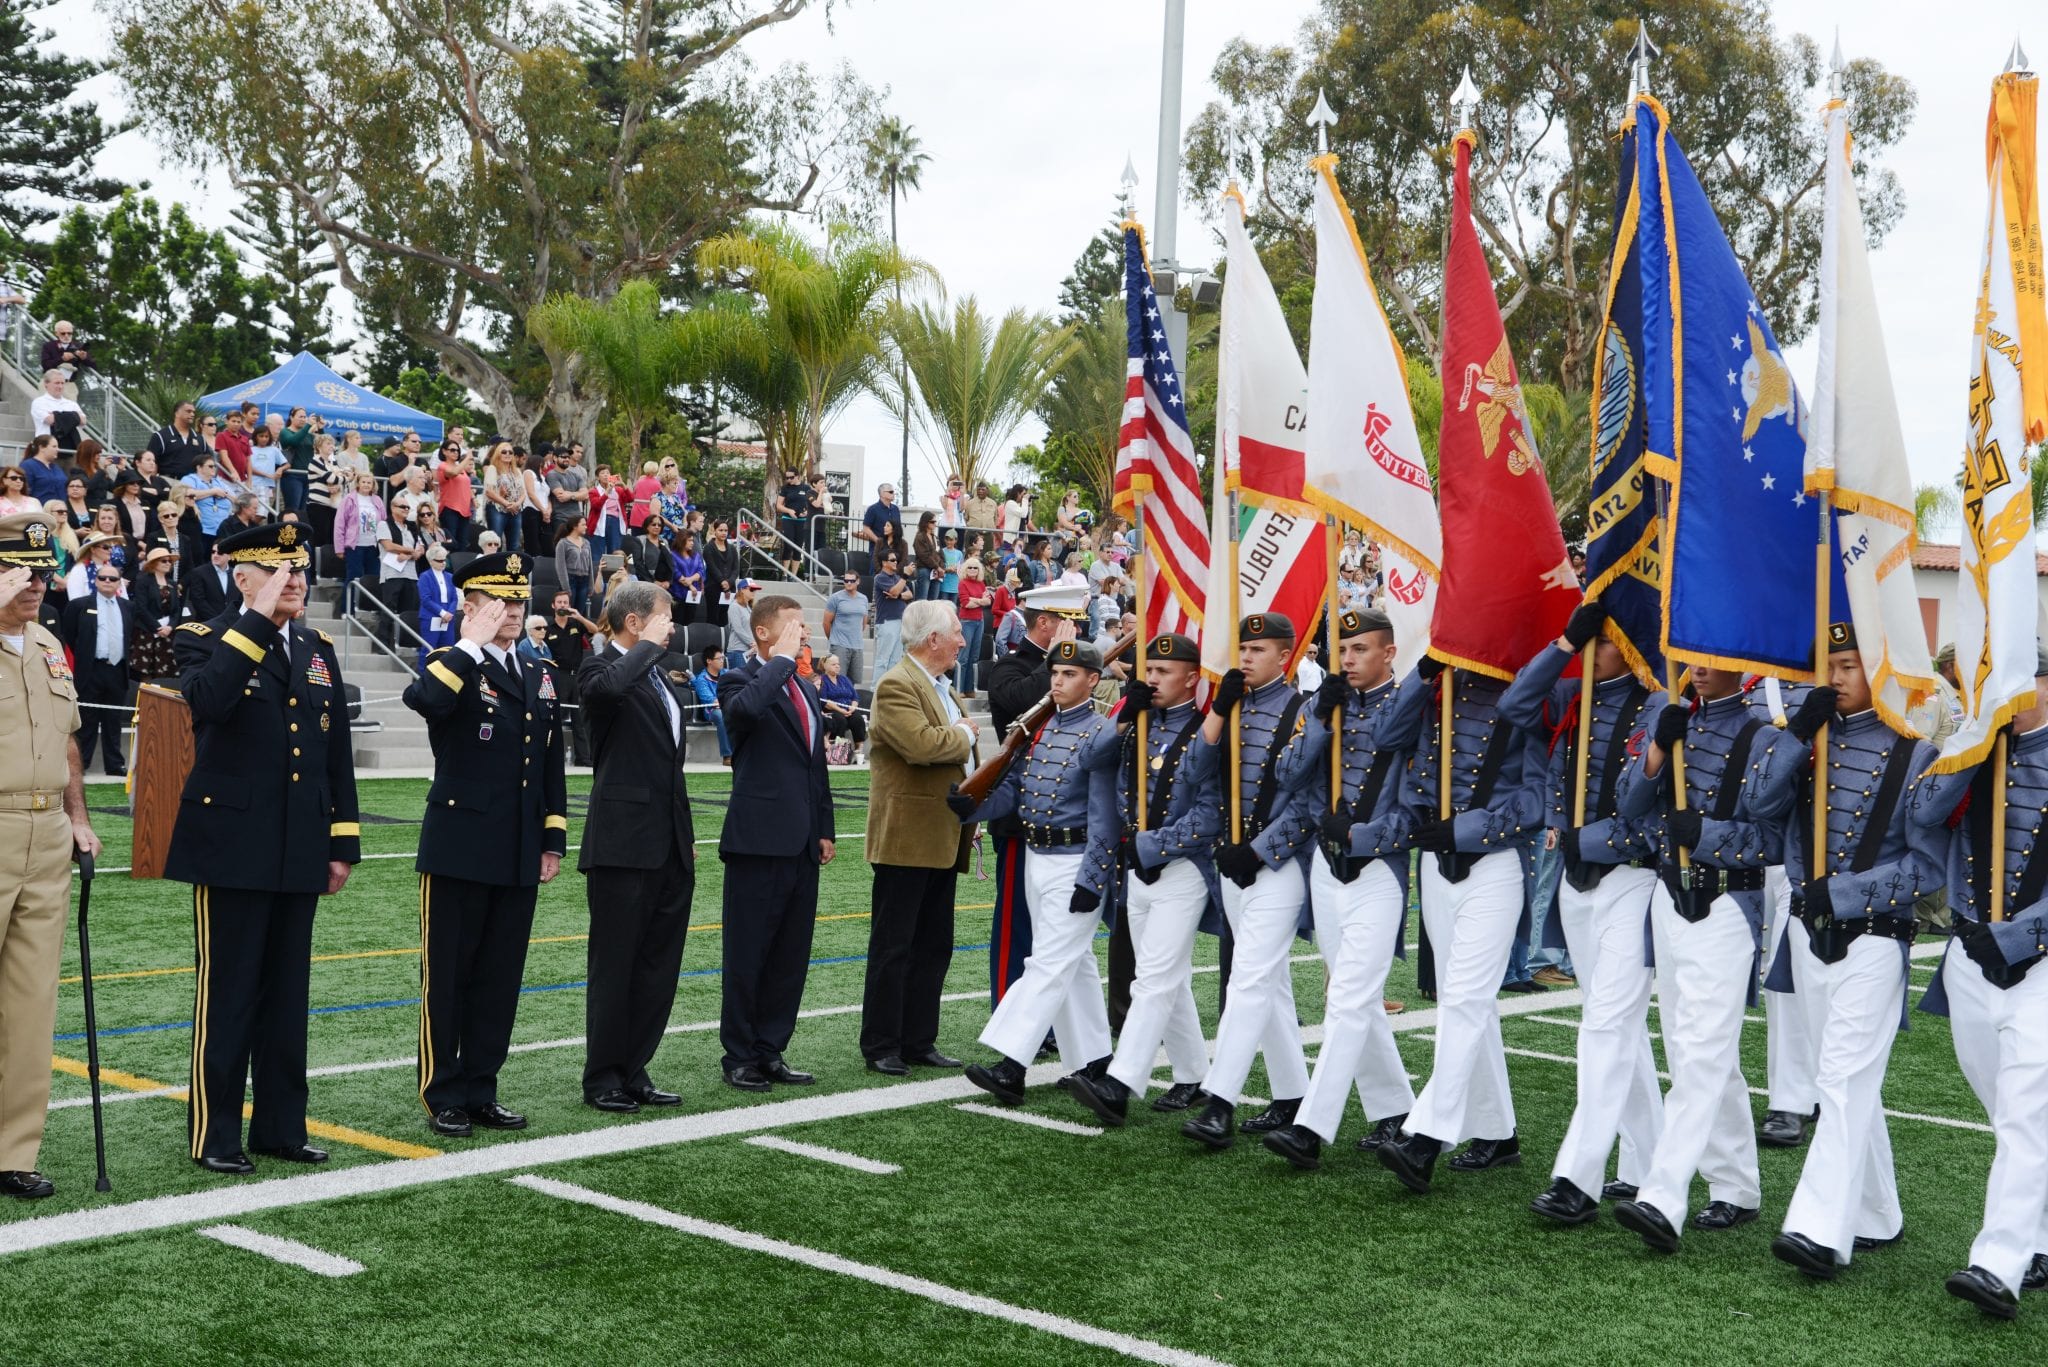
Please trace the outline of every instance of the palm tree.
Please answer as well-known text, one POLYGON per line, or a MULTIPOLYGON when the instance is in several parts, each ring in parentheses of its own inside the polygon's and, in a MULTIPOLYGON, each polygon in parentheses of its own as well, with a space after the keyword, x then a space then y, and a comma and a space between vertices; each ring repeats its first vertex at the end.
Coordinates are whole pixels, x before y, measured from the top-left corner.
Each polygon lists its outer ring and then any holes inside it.
POLYGON ((788 460, 805 449, 804 378, 793 354, 777 345, 765 307, 749 295, 727 292, 711 296, 685 315, 680 333, 692 381, 712 385, 728 397, 734 411, 760 431, 767 449, 766 468, 770 487, 788 460))
MULTIPOLYGON (((890 207, 890 245, 900 251, 897 217, 897 195, 920 188, 922 168, 930 158, 921 149, 921 141, 899 117, 887 116, 877 125, 865 148, 867 173, 877 185, 888 190, 890 207)), ((899 500, 907 506, 910 496, 908 468, 909 422, 907 412, 903 421, 899 500)), ((902 303, 901 282, 897 285, 895 302, 900 309, 902 303)), ((907 374, 899 370, 899 388, 907 387, 907 374)))
POLYGON ((1539 456, 1557 516, 1567 542, 1576 542, 1584 536, 1592 480, 1591 451, 1592 400, 1588 393, 1569 393, 1549 384, 1535 383, 1521 387, 1530 434, 1539 456))
POLYGON ((948 311, 943 304, 922 303, 892 311, 887 330, 902 370, 915 379, 915 398, 908 385, 899 385, 892 404, 907 421, 914 416, 926 447, 971 488, 996 449, 1036 407, 1077 346, 1072 329, 1055 327, 1046 316, 1014 308, 997 323, 968 295, 948 311))
MULTIPOLYGON (((1961 507, 1957 489, 1936 484, 1924 484, 1915 489, 1914 511, 1915 533, 1918 540, 1924 544, 1953 530, 1953 520, 1961 507)), ((2038 478, 2034 485, 2037 510, 2041 487, 2038 478)))
POLYGON ((574 357, 580 376, 621 412, 628 426, 633 469, 637 464, 647 423, 670 409, 670 391, 689 377, 689 359, 682 335, 682 315, 663 311, 658 288, 651 281, 629 281, 610 299, 602 302, 581 296, 557 293, 528 314, 528 331, 553 358, 574 357))
POLYGON ((1086 472, 1098 508, 1110 507, 1128 370, 1125 304, 1120 298, 1105 303, 1097 317, 1075 330, 1066 362, 1035 401, 1036 412, 1047 427, 1047 450, 1056 446, 1086 472))

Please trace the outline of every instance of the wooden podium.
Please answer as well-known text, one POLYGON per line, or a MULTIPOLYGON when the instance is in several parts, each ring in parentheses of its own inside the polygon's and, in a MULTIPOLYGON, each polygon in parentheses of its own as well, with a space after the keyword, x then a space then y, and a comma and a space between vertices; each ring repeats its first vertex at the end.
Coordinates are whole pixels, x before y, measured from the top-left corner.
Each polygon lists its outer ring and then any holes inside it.
POLYGON ((133 828, 131 877, 151 880, 162 876, 186 780, 196 755, 188 706, 181 693, 154 683, 141 685, 137 697, 137 727, 131 760, 133 828))

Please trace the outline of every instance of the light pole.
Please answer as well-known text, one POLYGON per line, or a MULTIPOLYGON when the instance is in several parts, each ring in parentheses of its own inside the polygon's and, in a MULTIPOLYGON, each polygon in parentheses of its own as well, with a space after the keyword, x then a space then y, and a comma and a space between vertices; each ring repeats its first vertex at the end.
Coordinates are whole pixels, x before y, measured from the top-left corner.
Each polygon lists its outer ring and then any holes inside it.
POLYGON ((1187 320, 1173 304, 1177 294, 1179 264, 1176 260, 1180 159, 1182 70, 1184 62, 1185 0, 1165 0, 1157 153, 1157 167, 1151 261, 1155 290, 1164 306, 1161 311, 1168 343, 1177 365, 1186 365, 1187 320))

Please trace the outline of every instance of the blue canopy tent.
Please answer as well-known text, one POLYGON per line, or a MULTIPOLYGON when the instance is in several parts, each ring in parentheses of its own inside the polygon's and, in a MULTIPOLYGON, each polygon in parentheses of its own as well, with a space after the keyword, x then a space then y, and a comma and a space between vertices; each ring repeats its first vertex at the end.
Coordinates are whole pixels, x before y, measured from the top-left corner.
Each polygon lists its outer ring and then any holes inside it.
POLYGON ((267 375, 202 397, 196 403, 202 412, 224 413, 248 401, 261 405, 265 418, 273 411, 287 414, 296 406, 323 417, 327 430, 337 436, 350 429, 358 430, 372 450, 385 437, 417 432, 426 448, 437 447, 445 431, 442 420, 392 400, 346 380, 310 353, 303 351, 267 375))

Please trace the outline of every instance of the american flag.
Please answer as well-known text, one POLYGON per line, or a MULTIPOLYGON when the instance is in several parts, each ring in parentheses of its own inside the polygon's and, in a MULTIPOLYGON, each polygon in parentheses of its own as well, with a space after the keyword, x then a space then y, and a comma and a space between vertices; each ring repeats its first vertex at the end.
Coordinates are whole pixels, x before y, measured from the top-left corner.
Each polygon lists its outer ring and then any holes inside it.
POLYGON ((1124 225, 1128 370, 1114 481, 1113 508, 1131 518, 1142 504, 1146 542, 1139 550, 1141 572, 1149 570, 1143 631, 1147 640, 1162 632, 1196 633, 1202 623, 1209 542, 1197 462, 1185 415, 1185 399, 1167 340, 1161 305, 1153 290, 1140 229, 1132 222, 1124 225))

